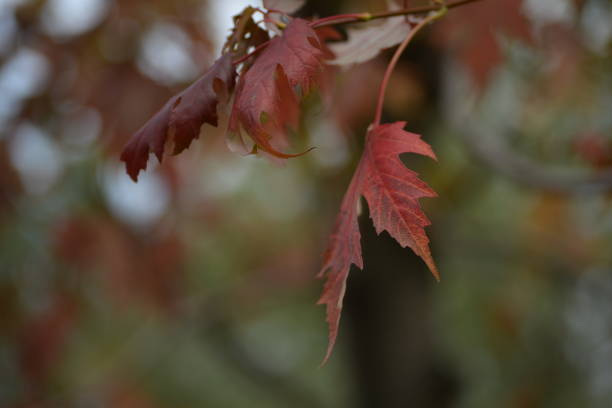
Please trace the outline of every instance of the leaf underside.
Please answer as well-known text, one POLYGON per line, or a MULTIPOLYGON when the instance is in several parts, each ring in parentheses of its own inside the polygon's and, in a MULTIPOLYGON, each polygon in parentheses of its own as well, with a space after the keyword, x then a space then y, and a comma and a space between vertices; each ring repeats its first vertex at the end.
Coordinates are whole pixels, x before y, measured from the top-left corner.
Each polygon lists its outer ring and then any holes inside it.
MULTIPOLYGON (((349 66, 356 64, 365 62, 375 57, 383 50, 395 46, 404 40, 410 31, 411 27, 403 15, 398 17, 389 18, 381 22, 374 22, 365 28, 347 30, 348 40, 343 42, 331 43, 330 48, 336 57, 328 62, 331 64, 349 66)), ((398 7, 390 7, 391 12, 398 7)))
POLYGON ((324 264, 318 276, 327 278, 322 295, 317 304, 326 304, 329 332, 329 343, 324 363, 328 359, 333 349, 337 336, 347 278, 352 264, 363 270, 358 216, 358 205, 361 196, 365 197, 376 232, 386 231, 403 247, 409 247, 425 262, 437 280, 439 275, 429 249, 429 240, 424 229, 430 222, 422 211, 418 199, 425 197, 437 197, 436 193, 426 184, 418 178, 417 174, 404 166, 399 157, 401 153, 416 153, 435 159, 435 155, 428 144, 421 140, 420 136, 403 130, 405 121, 376 126, 367 133, 365 149, 345 195, 324 257, 324 264))

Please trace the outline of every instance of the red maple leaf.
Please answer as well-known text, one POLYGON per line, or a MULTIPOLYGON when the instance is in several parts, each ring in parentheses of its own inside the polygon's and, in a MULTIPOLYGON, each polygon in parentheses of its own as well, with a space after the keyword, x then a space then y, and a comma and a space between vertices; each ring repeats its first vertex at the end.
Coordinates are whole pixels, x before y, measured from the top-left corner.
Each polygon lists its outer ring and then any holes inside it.
POLYGON ((135 133, 125 147, 121 155, 121 160, 125 162, 127 171, 131 178, 136 182, 140 170, 146 170, 150 151, 154 153, 161 163, 167 142, 172 141, 174 145, 173 154, 178 154, 188 147, 193 139, 198 138, 201 126, 205 123, 216 126, 218 120, 217 107, 221 100, 228 99, 228 95, 234 85, 235 73, 232 62, 232 55, 228 53, 221 56, 206 72, 201 78, 179 94, 173 97, 139 130, 135 133))
POLYGON ((421 209, 417 199, 424 197, 437 197, 436 193, 425 183, 419 179, 417 174, 404 166, 400 159, 400 153, 418 153, 435 159, 435 155, 428 144, 421 140, 420 136, 403 130, 405 122, 395 122, 376 126, 369 130, 363 155, 341 204, 341 208, 324 257, 324 263, 318 277, 328 276, 319 304, 327 304, 327 321, 329 325, 329 343, 325 361, 329 358, 336 340, 347 279, 351 264, 363 269, 358 218, 358 206, 360 197, 364 196, 367 201, 374 226, 378 234, 385 230, 403 247, 409 247, 422 258, 438 280, 439 276, 429 249, 429 240, 424 230, 430 223, 421 209))
POLYGON ((273 38, 246 73, 241 75, 236 91, 233 109, 229 123, 229 136, 239 136, 236 138, 244 147, 245 152, 250 150, 241 133, 242 128, 260 149, 274 156, 282 158, 295 157, 296 155, 281 153, 279 149, 287 148, 288 144, 286 133, 288 127, 297 127, 299 116, 299 97, 308 93, 320 80, 323 69, 322 62, 324 55, 317 33, 312 29, 307 21, 295 18, 289 23, 281 36, 273 38))

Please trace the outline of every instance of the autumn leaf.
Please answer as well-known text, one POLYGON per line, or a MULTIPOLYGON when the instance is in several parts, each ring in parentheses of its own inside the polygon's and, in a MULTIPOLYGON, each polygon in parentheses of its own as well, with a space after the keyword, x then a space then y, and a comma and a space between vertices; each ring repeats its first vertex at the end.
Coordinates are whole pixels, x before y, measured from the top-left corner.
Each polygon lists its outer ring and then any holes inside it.
POLYGON ((45 309, 27 321, 21 328, 21 332, 19 336, 19 355, 23 373, 32 385, 40 386, 54 369, 60 361, 64 350, 68 344, 70 335, 74 328, 78 314, 78 309, 75 300, 65 295, 58 295, 45 309))
POLYGON ((287 158, 296 156, 278 151, 287 147, 289 143, 286 135, 287 129, 297 127, 299 116, 299 99, 319 83, 323 69, 322 63, 324 55, 316 32, 312 29, 307 21, 300 19, 293 19, 287 26, 282 35, 273 38, 245 74, 241 75, 236 91, 233 109, 229 123, 229 136, 243 146, 243 151, 248 152, 250 148, 242 135, 242 131, 248 134, 259 149, 279 158, 287 158))
MULTIPOLYGON (((375 57, 383 50, 394 46, 400 43, 409 33, 411 27, 404 16, 389 18, 381 22, 377 21, 369 23, 367 27, 358 29, 347 29, 348 41, 333 43, 328 46, 337 57, 328 63, 338 65, 352 65, 365 62, 375 57)), ((389 10, 396 10, 400 8, 397 5, 392 5, 389 10)))
POLYGON ((248 54, 249 50, 262 44, 269 40, 269 35, 267 31, 262 28, 253 20, 253 15, 257 10, 251 7, 246 7, 241 13, 233 17, 234 22, 234 26, 223 47, 223 50, 233 53, 234 58, 238 59, 248 54))
POLYGON ((228 99, 228 95, 234 85, 235 73, 232 62, 232 55, 228 53, 221 56, 201 78, 179 94, 173 97, 139 130, 135 133, 125 147, 121 155, 121 160, 126 163, 127 172, 133 180, 137 182, 139 172, 146 169, 150 151, 154 153, 161 163, 168 142, 172 142, 174 146, 172 153, 176 155, 188 147, 194 139, 198 138, 201 126, 206 123, 216 127, 218 122, 217 107, 221 101, 228 99))
POLYGON ((358 207, 361 195, 365 197, 376 232, 386 231, 403 247, 409 247, 423 259, 435 277, 440 278, 429 248, 429 240, 424 230, 430 223, 420 207, 418 199, 425 197, 436 197, 436 193, 419 178, 417 174, 404 166, 400 159, 401 153, 416 153, 436 159, 428 144, 421 140, 420 136, 403 130, 405 122, 396 122, 391 124, 378 125, 369 130, 363 155, 342 201, 341 208, 324 257, 324 263, 318 277, 328 276, 322 295, 318 303, 327 305, 327 321, 329 325, 329 343, 325 361, 329 358, 336 341, 348 274, 352 264, 363 270, 358 217, 358 207))
POLYGON ((319 39, 320 46, 322 50, 327 64, 329 64, 331 60, 335 58, 335 55, 327 42, 330 41, 338 41, 342 40, 343 36, 338 30, 333 27, 329 26, 325 26, 316 29, 316 33, 319 39))

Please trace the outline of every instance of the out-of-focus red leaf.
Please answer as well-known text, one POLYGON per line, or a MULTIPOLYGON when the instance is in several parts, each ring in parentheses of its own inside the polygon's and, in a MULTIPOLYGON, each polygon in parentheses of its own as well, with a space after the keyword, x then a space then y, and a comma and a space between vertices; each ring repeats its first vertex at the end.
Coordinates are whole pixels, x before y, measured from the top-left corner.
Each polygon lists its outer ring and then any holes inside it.
POLYGON ((48 309, 25 324, 21 336, 20 347, 22 367, 28 379, 35 384, 45 380, 49 372, 60 358, 62 348, 66 342, 69 333, 74 324, 76 317, 76 306, 72 300, 65 297, 59 297, 48 309))
POLYGON ((10 209, 11 205, 12 197, 21 192, 21 183, 18 176, 17 171, 11 164, 9 157, 8 147, 5 141, 0 141, 0 220, 2 219, 6 210, 10 209))
MULTIPOLYGON (((334 105, 333 96, 336 84, 338 69, 339 68, 327 65, 320 78, 318 86, 318 90, 320 94, 322 102, 326 109, 332 110, 334 105)), ((319 39, 320 46, 323 53, 323 58, 326 62, 334 58, 334 54, 329 47, 328 41, 335 41, 340 40, 344 37, 338 30, 331 26, 326 26, 315 29, 316 33, 319 39)))
POLYGON ((107 399, 108 406, 112 406, 114 408, 154 408, 158 407, 153 397, 143 389, 139 384, 132 384, 129 380, 123 379, 108 391, 107 399))
POLYGON ((329 358, 336 340, 348 274, 352 263, 363 270, 358 217, 358 204, 362 195, 367 201, 374 226, 378 234, 385 230, 403 247, 409 247, 423 259, 435 277, 439 277, 438 272, 429 250, 429 241, 424 229, 430 223, 421 209, 418 200, 423 197, 435 197, 436 193, 419 178, 417 174, 404 166, 399 157, 402 153, 416 153, 436 159, 428 144, 421 140, 420 136, 403 130, 405 121, 375 126, 368 133, 364 152, 341 204, 341 208, 324 257, 324 263, 318 277, 328 276, 323 293, 318 303, 327 305, 327 319, 329 326, 329 343, 325 361, 329 358))
POLYGON ((230 137, 238 141, 243 151, 247 153, 251 150, 242 135, 243 130, 249 135, 259 149, 279 158, 296 157, 279 151, 289 145, 286 133, 288 127, 297 127, 299 116, 299 97, 307 93, 319 83, 323 69, 322 61, 324 55, 317 34, 309 25, 307 21, 300 19, 294 19, 289 23, 281 36, 273 38, 246 73, 241 76, 236 90, 235 99, 228 130, 230 137))
POLYGON ((331 106, 331 110, 335 120, 344 133, 349 134, 355 129, 362 127, 367 127, 368 123, 371 119, 371 113, 375 110, 376 102, 380 80, 384 74, 386 65, 378 60, 372 60, 366 63, 353 66, 344 72, 334 89, 333 102, 331 106))
MULTIPOLYGON (((321 48, 324 54, 324 59, 329 60, 333 59, 335 55, 331 50, 329 46, 326 42, 329 41, 338 41, 343 38, 341 33, 332 26, 325 26, 316 29, 316 33, 318 37, 320 42, 321 48)), ((329 63, 329 61, 326 62, 329 63)))
POLYGON ((594 167, 600 169, 612 167, 612 142, 601 133, 595 132, 586 132, 578 136, 578 137, 574 145, 576 150, 580 156, 594 167))
POLYGON ((54 231, 54 252, 60 259, 86 273, 99 272, 110 295, 120 304, 124 302, 140 302, 153 310, 170 314, 174 312, 181 295, 184 276, 182 272, 184 249, 181 240, 173 234, 166 234, 142 239, 126 230, 124 226, 104 217, 73 216, 75 217, 60 221, 54 231))
POLYGON ((500 34, 506 35, 512 38, 530 42, 531 38, 531 32, 529 22, 522 11, 523 0, 499 0, 479 2, 454 9, 444 20, 434 26, 434 39, 439 46, 451 49, 468 69, 476 86, 481 89, 486 85, 492 70, 502 62, 503 56, 497 37, 500 34))
POLYGON ((167 142, 174 142, 173 154, 178 154, 189 146, 192 140, 198 138, 201 126, 205 123, 216 126, 218 121, 217 108, 218 104, 227 98, 234 84, 235 74, 232 63, 232 55, 228 53, 219 58, 214 64, 203 76, 184 91, 170 99, 163 108, 140 129, 132 138, 125 147, 121 155, 121 160, 125 162, 127 171, 131 178, 136 181, 140 170, 146 169, 149 153, 153 152, 161 163, 167 142))

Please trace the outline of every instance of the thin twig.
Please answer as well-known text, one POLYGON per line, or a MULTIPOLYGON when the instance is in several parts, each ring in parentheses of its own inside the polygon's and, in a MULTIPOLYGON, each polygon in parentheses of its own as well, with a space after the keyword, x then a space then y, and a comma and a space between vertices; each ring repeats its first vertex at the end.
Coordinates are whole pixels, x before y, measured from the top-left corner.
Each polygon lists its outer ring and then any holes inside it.
POLYGON ((310 25, 314 28, 318 28, 326 26, 369 21, 379 19, 407 15, 424 14, 433 11, 438 11, 445 8, 450 9, 481 0, 458 0, 456 1, 447 3, 446 5, 437 5, 425 6, 403 9, 370 14, 366 13, 362 13, 356 14, 352 17, 345 17, 340 20, 335 20, 329 17, 326 17, 315 21, 310 25))
POLYGON ((270 40, 269 40, 259 45, 250 53, 240 58, 235 61, 232 62, 234 66, 239 64, 247 60, 251 57, 258 53, 269 44, 270 40))
MULTIPOLYGON (((458 0, 447 4, 417 7, 378 13, 356 13, 337 15, 325 17, 310 23, 310 26, 314 29, 327 26, 369 21, 377 19, 387 18, 397 16, 407 15, 424 14, 433 11, 440 11, 468 4, 480 0, 458 0)), ((244 56, 233 62, 235 66, 247 60, 251 57, 255 55, 269 43, 269 41, 259 45, 254 51, 244 56)), ((239 24, 240 28, 248 19, 245 18, 239 24)), ((253 11, 261 11, 258 8, 253 11)), ((241 33, 241 29, 236 31, 241 33)), ((251 13, 247 16, 250 18, 251 13)))

